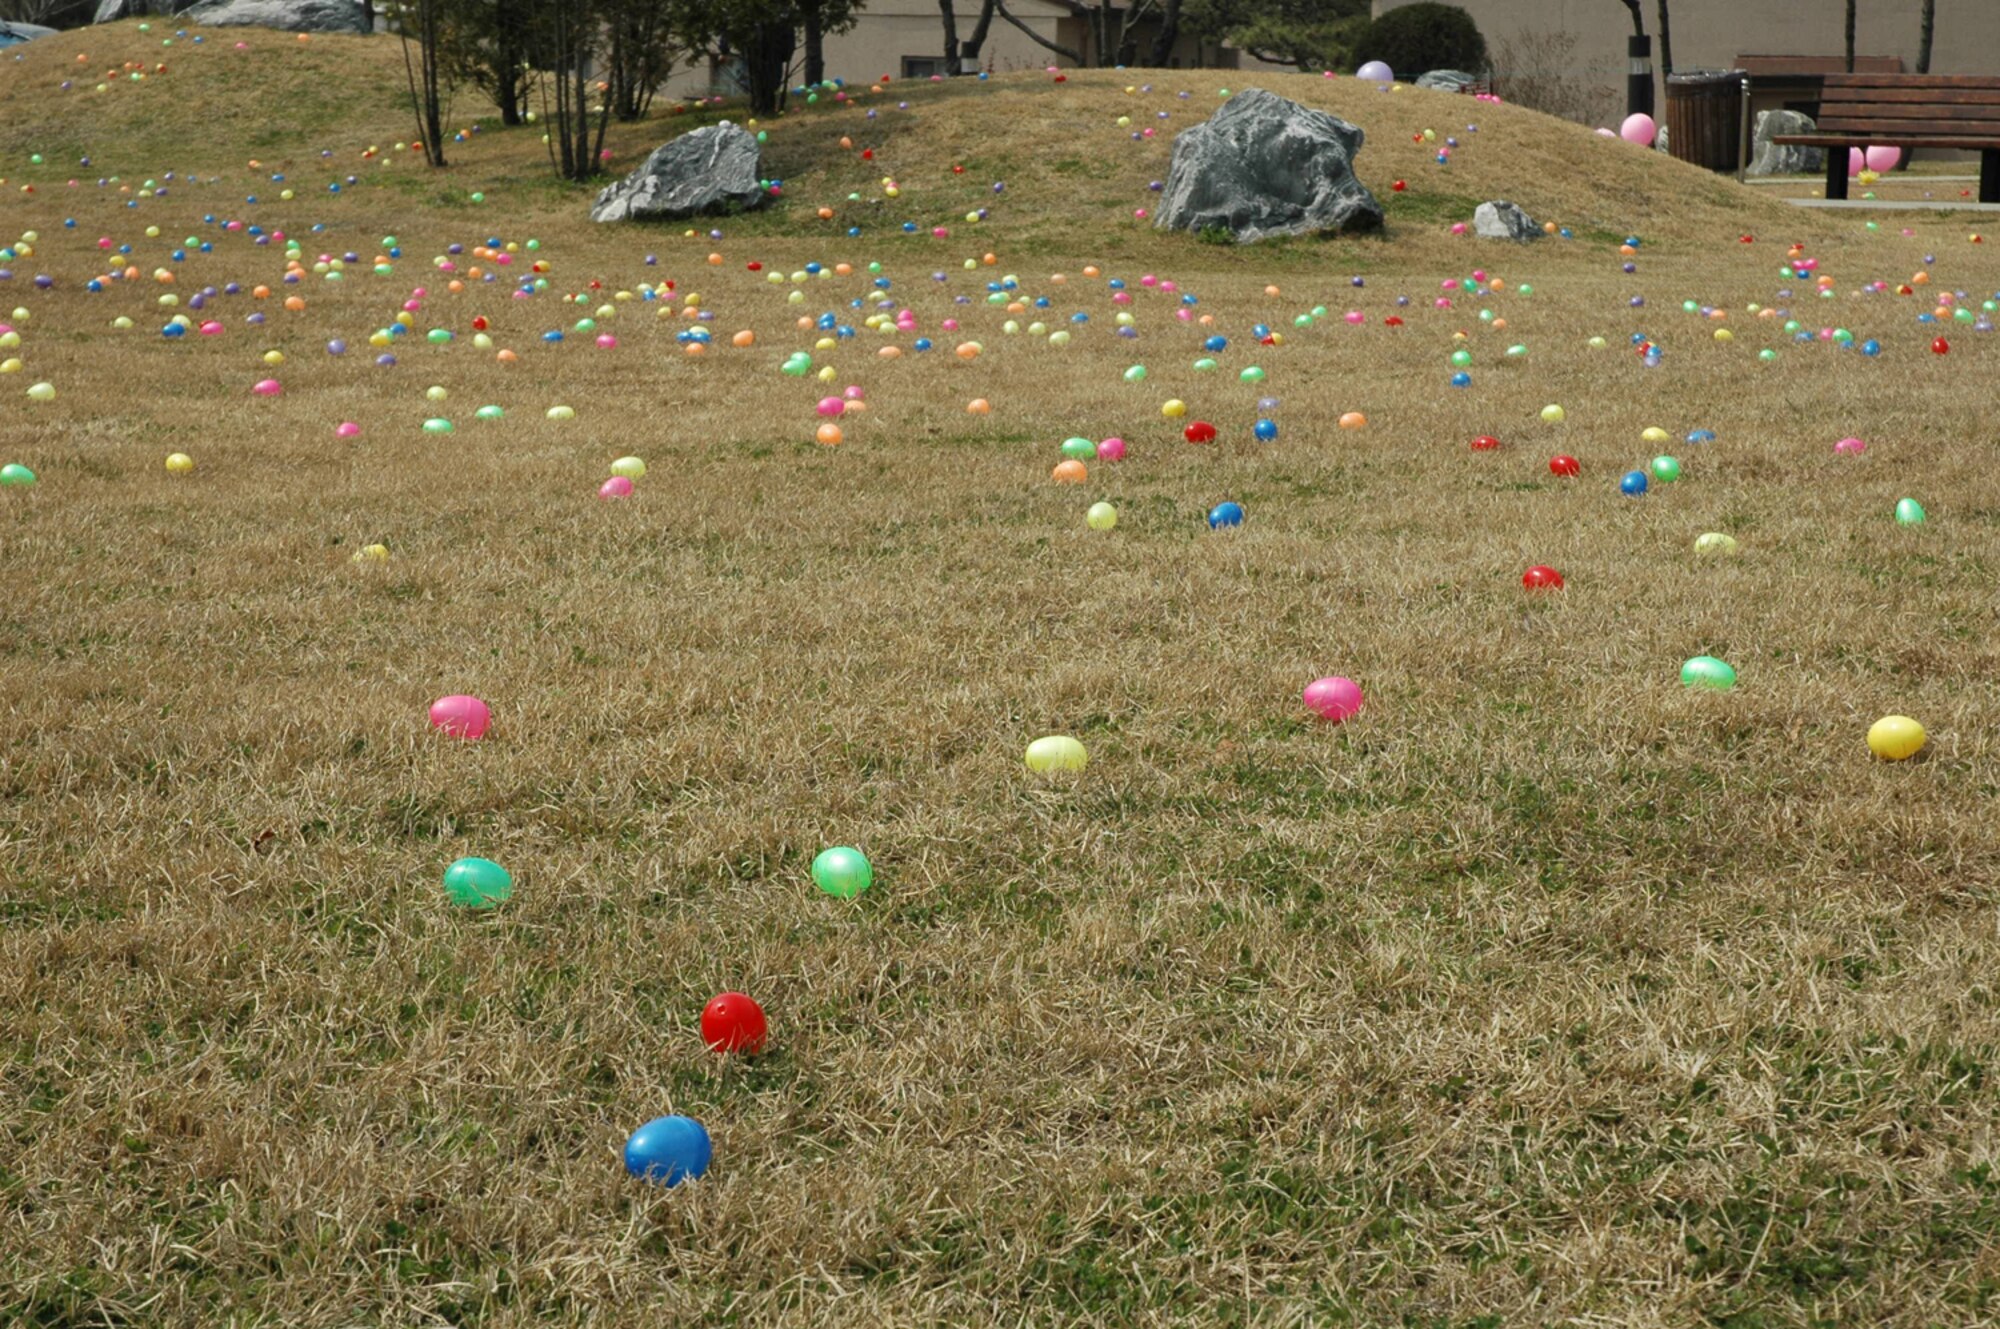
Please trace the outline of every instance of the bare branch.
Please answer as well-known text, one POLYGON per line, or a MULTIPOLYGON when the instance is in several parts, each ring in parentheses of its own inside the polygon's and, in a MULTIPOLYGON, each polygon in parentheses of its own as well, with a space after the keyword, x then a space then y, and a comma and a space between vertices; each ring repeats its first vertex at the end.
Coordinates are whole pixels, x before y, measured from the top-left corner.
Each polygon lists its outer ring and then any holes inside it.
POLYGON ((1044 37, 1011 13, 1003 0, 996 0, 995 11, 999 17, 1022 32, 1037 44, 1057 55, 1067 58, 1080 66, 1086 62, 1080 52, 1044 37))

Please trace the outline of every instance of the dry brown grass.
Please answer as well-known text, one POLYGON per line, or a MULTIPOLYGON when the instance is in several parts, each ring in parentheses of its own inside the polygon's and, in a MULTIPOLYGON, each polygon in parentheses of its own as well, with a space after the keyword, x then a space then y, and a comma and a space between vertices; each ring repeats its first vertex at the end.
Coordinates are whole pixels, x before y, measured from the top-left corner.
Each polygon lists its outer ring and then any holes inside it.
MULTIPOLYGON (((1118 219, 1164 154, 1116 130, 1117 76, 1081 76, 1054 96, 1023 82, 924 99, 886 163, 911 189, 883 218, 949 219, 994 177, 945 173, 982 124, 1008 124, 1018 165, 988 227, 945 242, 820 234, 809 209, 863 184, 829 147, 859 111, 780 127, 791 205, 710 241, 583 225, 577 200, 537 186, 528 137, 483 135, 442 194, 409 163, 335 199, 298 152, 300 202, 253 213, 334 251, 402 238, 397 275, 305 284, 309 310, 246 328, 247 297, 220 301, 225 335, 165 343, 149 280, 86 294, 98 234, 133 239, 143 273, 254 189, 237 143, 141 116, 220 181, 133 208, 11 154, 0 226, 43 236, 3 291, 34 314, 0 403, 0 457, 38 470, 37 489, 0 491, 0 1003, 8 1053, 0 1099, 0 1321, 43 1325, 741 1323, 1969 1324, 1988 1320, 1997 1279, 1995 686, 1992 341, 1964 330, 1938 359, 1909 299, 1849 292, 1937 259, 1939 285, 1991 292, 1994 250, 1927 216, 1913 237, 1802 215, 1524 113, 1491 109, 1442 190, 1398 107, 1469 107, 1280 79, 1279 89, 1348 108, 1372 133, 1370 180, 1419 180, 1389 241, 1242 252, 1152 235, 1118 219), (871 404, 836 451, 811 443, 819 384, 777 375, 797 308, 742 264, 879 258, 926 325, 962 316, 988 354, 875 359, 868 334, 828 358, 871 404), (556 288, 532 301, 435 291, 418 320, 462 336, 378 371, 364 346, 450 240, 538 236, 556 288), (760 344, 687 359, 651 305, 622 305, 615 352, 537 340, 619 290, 671 276, 760 344), (1753 317, 1791 236, 1808 239, 1840 293, 1800 312, 1884 341, 1881 359, 1800 345, 1753 317), (1137 342, 1119 341, 1087 262, 1179 279, 1234 341, 1216 375, 1191 373, 1199 335, 1142 292, 1137 342), (704 1119, 717 1144, 710 1176, 671 1193, 628 1181, 616 1153, 629 1128, 667 1110, 704 1119), (1507 191, 1589 236, 1517 251, 1442 236, 1450 197, 1507 191), (948 299, 1003 271, 1094 319, 1063 352, 948 299), (766 1002, 775 1050, 729 1065, 700 1048, 696 1012, 725 987, 766 1002), (1721 438, 1676 448, 1688 475, 1638 503, 1616 493, 1649 424, 1721 438), (493 915, 453 912, 437 879, 463 853, 507 863, 520 889, 493 915), (806 864, 831 842, 864 847, 878 886, 851 905, 818 896, 806 864), (1047 482, 1062 437, 1122 433, 1134 454, 1077 489, 1047 482), (1475 263, 1506 279, 1502 332, 1428 300, 1475 263), (423 708, 454 690, 488 698, 497 728, 476 746, 433 739, 423 708), (1331 671, 1362 681, 1369 709, 1337 730, 1301 716, 1301 685, 1331 671), (1092 766, 1064 784, 1026 778, 1021 748, 1047 731, 1082 737, 1092 766), (1912 764, 1874 763, 1861 735, 1884 712, 1921 717, 1932 746, 1912 764), (1709 651, 1742 671, 1734 694, 1683 693, 1679 661, 1709 651), (630 502, 594 499, 609 459, 630 451, 653 468, 630 502), (1176 394, 1225 433, 1193 449, 1157 413, 1176 394), (451 388, 452 439, 421 435, 429 383, 451 388), (1683 297, 1729 306, 1738 341, 1718 345, 1683 297), (1561 568, 1568 590, 1528 600, 1517 578, 1534 561, 1561 568), (282 399, 251 398, 267 347, 287 352, 282 399), (1710 528, 1739 537, 1740 559, 1700 563, 1689 545, 1710 528), (1477 356, 1471 391, 1445 388, 1454 330, 1477 356), (1249 440, 1259 391, 1282 398, 1277 443, 1249 440), (475 313, 522 359, 504 367, 469 344, 475 313), (1224 495, 1249 508, 1240 531, 1210 533, 1201 514, 1224 495), (1622 344, 1642 329, 1668 350, 1650 372, 1622 344), (1650 237, 1631 278, 1613 248, 1628 227, 1650 237), (1889 520, 1902 493, 1929 505, 1922 530, 1889 520), (1100 496, 1122 513, 1108 536, 1081 522, 1100 496), (1549 479, 1554 451, 1582 458, 1580 482, 1549 479), (1250 348, 1255 319, 1282 327, 1284 347, 1250 348)), ((175 287, 277 279, 283 256, 229 235, 175 287)), ((102 162, 142 148, 78 115, 66 124, 102 162)), ((808 284, 810 314, 861 294, 862 276, 808 284)), ((397 122, 378 104, 334 164, 397 122)))

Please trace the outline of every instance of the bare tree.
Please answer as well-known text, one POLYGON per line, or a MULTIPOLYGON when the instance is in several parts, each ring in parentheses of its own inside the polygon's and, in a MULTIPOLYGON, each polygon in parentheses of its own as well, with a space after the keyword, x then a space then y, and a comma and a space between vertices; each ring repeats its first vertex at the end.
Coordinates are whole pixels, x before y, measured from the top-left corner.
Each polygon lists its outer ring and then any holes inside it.
POLYGON ((951 72, 955 73, 964 72, 967 66, 976 67, 990 30, 997 6, 997 0, 983 0, 980 12, 971 35, 960 44, 957 61, 951 72))
POLYGON ((1669 7, 1669 0, 1657 0, 1657 20, 1661 59, 1661 76, 1670 76, 1674 69, 1671 50, 1669 7))
POLYGON ((1087 63, 1082 53, 1073 48, 1044 37, 1018 18, 1006 7, 1005 0, 996 0, 996 11, 999 17, 1022 32, 1038 45, 1057 55, 1068 59, 1079 66, 1087 63))
POLYGON ((537 0, 535 43, 549 74, 541 83, 544 119, 549 123, 548 143, 552 164, 560 177, 573 181, 586 181, 596 173, 610 111, 609 87, 598 86, 599 105, 592 107, 590 71, 600 30, 600 15, 580 0, 537 0), (594 144, 592 140, 591 120, 594 110, 597 120, 594 144))
POLYGON ((1167 65, 1178 40, 1183 4, 1183 0, 1160 0, 1160 22, 1152 43, 1148 61, 1152 66, 1163 67, 1167 65))
POLYGON ((1845 70, 1849 73, 1854 73, 1856 58, 1856 22, 1857 0, 1846 0, 1844 32, 1845 46, 1845 70))
POLYGON ((1569 32, 1531 29, 1498 39, 1492 51, 1492 88, 1509 103, 1584 124, 1603 124, 1618 113, 1618 95, 1600 83, 1575 77, 1577 39, 1569 32))
POLYGON ((43 26, 58 26, 49 20, 59 18, 62 10, 74 8, 73 0, 0 0, 0 20, 43 26))
POLYGON ((392 13, 400 33, 410 99, 427 162, 433 167, 446 166, 443 144, 443 128, 451 84, 445 68, 448 52, 444 49, 446 0, 399 0, 392 13), (412 50, 412 35, 416 36, 414 56, 412 50))
POLYGON ((1915 72, 1926 75, 1930 70, 1933 47, 1936 5, 1936 0, 1923 0, 1920 19, 1920 40, 1915 72))

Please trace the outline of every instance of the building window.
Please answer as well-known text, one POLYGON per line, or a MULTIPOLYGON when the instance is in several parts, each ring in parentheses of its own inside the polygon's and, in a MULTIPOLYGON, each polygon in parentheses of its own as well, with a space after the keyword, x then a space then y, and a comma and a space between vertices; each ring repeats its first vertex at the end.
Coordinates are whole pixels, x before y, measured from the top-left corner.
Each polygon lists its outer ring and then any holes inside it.
POLYGON ((947 75, 949 71, 943 58, 936 56, 906 56, 901 57, 901 77, 908 79, 947 75))

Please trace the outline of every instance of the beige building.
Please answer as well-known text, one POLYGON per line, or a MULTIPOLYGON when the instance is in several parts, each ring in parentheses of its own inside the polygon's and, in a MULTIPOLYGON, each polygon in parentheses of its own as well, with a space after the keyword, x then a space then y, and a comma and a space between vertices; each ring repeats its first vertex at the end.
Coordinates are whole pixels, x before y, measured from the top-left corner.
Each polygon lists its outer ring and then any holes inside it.
MULTIPOLYGON (((1607 124, 1624 111, 1628 38, 1633 30, 1629 10, 1618 0, 1452 0, 1471 15, 1487 40, 1496 93, 1508 98, 1510 84, 1529 84, 1553 99, 1566 91, 1576 107, 1540 105, 1540 97, 1509 98, 1593 123, 1607 124)), ((1675 70, 1735 68, 1744 56, 1829 57, 1844 68, 1846 0, 1668 0, 1675 70)), ((2000 0, 1937 0, 1931 72, 2000 75, 2000 0)), ((1922 0, 1858 0, 1856 55, 1878 59, 1873 68, 1917 69, 1922 0)), ((1656 107, 1664 108, 1657 0, 1641 0, 1646 30, 1653 39, 1656 107)), ((1416 0, 1373 0, 1376 14, 1416 0)))
MULTIPOLYGON (((895 79, 915 79, 945 73, 944 30, 937 0, 867 0, 853 30, 825 39, 827 76, 865 84, 886 74, 895 79)), ((1083 64, 1097 64, 1093 6, 1059 0, 1008 0, 1008 11, 1042 37, 1081 55, 1083 64)), ((979 70, 997 73, 1075 65, 1077 61, 1055 54, 997 16, 993 20, 979 58, 979 70)), ((1226 46, 1183 39, 1176 45, 1168 66, 1187 68, 1275 68, 1226 46)), ((695 96, 711 91, 728 94, 743 90, 726 62, 710 61, 703 65, 674 73, 665 88, 671 96, 695 96)), ((956 0, 957 33, 962 42, 970 36, 980 9, 978 0, 956 0)), ((1146 50, 1155 36, 1152 24, 1139 24, 1139 48, 1146 50)))

